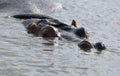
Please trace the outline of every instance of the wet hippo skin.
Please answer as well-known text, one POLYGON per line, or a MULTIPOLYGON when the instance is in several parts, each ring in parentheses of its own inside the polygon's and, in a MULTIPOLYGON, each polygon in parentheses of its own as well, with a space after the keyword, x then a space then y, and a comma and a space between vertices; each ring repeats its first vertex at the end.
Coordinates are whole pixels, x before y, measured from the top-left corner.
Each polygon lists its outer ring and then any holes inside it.
POLYGON ((79 48, 87 52, 90 52, 92 48, 94 48, 99 51, 105 50, 106 48, 101 42, 95 43, 96 44, 91 43, 87 40, 88 38, 88 34, 84 27, 82 27, 78 28, 76 24, 76 22, 74 19, 70 25, 64 23, 54 18, 48 16, 35 14, 18 14, 20 15, 16 15, 12 16, 12 17, 20 19, 25 19, 26 22, 27 19, 38 19, 40 20, 36 20, 32 21, 32 20, 26 25, 25 24, 28 33, 33 34, 36 36, 49 37, 57 37, 64 38, 71 41, 76 41, 78 44, 79 48))

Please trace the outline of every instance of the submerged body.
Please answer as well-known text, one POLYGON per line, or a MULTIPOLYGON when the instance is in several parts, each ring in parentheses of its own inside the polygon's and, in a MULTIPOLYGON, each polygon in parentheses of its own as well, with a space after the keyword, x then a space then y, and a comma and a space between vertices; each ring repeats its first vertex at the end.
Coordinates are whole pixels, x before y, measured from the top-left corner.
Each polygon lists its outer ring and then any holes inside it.
MULTIPOLYGON (((90 52, 90 48, 91 50, 94 46, 95 45, 95 49, 99 50, 99 49, 103 50, 106 48, 102 48, 105 46, 100 46, 99 48, 98 44, 94 44, 93 44, 88 41, 87 42, 88 36, 88 34, 83 27, 79 28, 76 28, 77 27, 76 24, 75 20, 72 21, 71 25, 69 25, 59 21, 60 20, 55 19, 51 17, 42 15, 34 14, 19 14, 21 15, 16 15, 12 16, 12 17, 20 19, 40 19, 38 20, 33 20, 29 21, 29 24, 28 22, 27 27, 25 24, 28 33, 33 34, 36 36, 49 37, 55 37, 64 38, 70 41, 75 41, 77 42, 79 47, 83 50, 88 52, 88 49, 90 52), (74 26, 75 28, 71 27, 74 26)), ((102 45, 102 43, 99 44, 102 45)))

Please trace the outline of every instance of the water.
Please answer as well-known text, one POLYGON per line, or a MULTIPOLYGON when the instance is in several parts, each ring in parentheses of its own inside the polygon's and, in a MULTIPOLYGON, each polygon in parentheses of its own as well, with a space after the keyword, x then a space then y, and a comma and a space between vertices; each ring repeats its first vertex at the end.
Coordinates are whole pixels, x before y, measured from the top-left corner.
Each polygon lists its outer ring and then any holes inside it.
POLYGON ((120 1, 118 0, 63 0, 65 1, 57 0, 26 0, 28 1, 22 0, 0 0, 0 54, 0 76, 119 76, 120 72, 120 39, 120 35, 119 37, 120 32, 119 27, 120 29, 120 1), (26 30, 22 24, 22 20, 18 20, 13 18, 7 18, 6 16, 7 16, 19 13, 36 13, 49 15, 58 19, 68 24, 70 24, 74 18, 77 22, 78 27, 85 27, 88 32, 90 33, 89 41, 94 42, 102 41, 106 45, 107 49, 105 50, 100 54, 96 54, 96 50, 92 48, 92 52, 88 53, 84 52, 78 48, 76 43, 74 42, 64 40, 62 41, 57 39, 52 41, 46 40, 40 37, 35 37, 31 35, 27 34, 26 30))

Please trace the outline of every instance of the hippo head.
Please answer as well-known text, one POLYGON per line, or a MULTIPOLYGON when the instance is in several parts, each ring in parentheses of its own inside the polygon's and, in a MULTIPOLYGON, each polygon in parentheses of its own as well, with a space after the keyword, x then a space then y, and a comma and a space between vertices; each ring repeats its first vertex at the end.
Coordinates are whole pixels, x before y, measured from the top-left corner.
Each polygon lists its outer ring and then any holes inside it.
POLYGON ((77 45, 81 48, 79 49, 81 49, 87 52, 90 52, 93 47, 91 43, 85 40, 81 42, 77 45))

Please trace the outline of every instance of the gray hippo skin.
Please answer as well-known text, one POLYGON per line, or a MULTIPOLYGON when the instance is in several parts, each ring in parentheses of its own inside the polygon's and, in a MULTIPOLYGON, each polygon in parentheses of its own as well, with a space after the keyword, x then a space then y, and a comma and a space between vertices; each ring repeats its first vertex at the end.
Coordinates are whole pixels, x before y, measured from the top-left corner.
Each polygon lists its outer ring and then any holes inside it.
POLYGON ((99 51, 105 50, 107 48, 100 42, 93 44, 88 41, 87 42, 88 37, 88 33, 86 31, 83 27, 79 28, 77 28, 76 23, 76 22, 74 19, 71 24, 71 25, 66 24, 56 19, 45 15, 31 14, 20 14, 16 15, 12 16, 12 17, 20 19, 24 19, 26 20, 22 23, 26 25, 25 26, 27 30, 28 33, 33 34, 36 36, 49 37, 57 37, 66 39, 70 41, 74 41, 79 42, 78 44, 79 48, 87 52, 90 52, 90 49, 94 48, 99 51), (31 20, 34 19, 36 20, 31 20))

